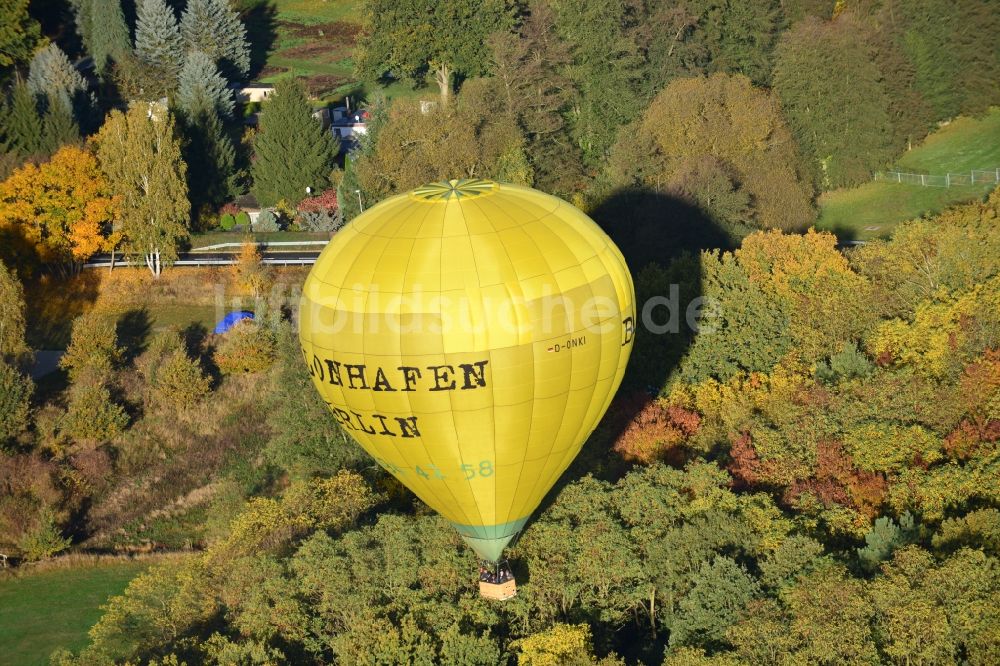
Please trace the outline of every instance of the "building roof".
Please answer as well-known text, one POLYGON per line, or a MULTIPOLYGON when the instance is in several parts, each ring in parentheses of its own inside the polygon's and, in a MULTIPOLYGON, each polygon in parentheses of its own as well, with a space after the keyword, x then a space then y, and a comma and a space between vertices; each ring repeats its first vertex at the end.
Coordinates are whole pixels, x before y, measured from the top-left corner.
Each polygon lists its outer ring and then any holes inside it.
POLYGON ((273 90, 275 85, 261 82, 233 82, 228 85, 228 88, 237 90, 254 89, 268 89, 273 90))

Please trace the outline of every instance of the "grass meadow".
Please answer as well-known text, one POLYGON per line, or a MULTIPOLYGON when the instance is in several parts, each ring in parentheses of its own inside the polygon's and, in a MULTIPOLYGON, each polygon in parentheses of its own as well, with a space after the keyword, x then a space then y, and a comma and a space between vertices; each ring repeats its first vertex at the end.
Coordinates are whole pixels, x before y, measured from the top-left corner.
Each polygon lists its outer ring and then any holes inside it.
POLYGON ((148 567, 148 563, 124 560, 114 560, 105 563, 67 568, 52 568, 11 577, 0 578, 0 663, 21 666, 42 666, 48 664, 50 652, 61 647, 77 651, 87 643, 87 631, 101 616, 100 606, 112 596, 121 593, 131 579, 148 567))
MULTIPOLYGON (((332 234, 327 232, 292 231, 280 231, 278 232, 258 232, 250 234, 257 243, 283 242, 308 242, 329 240, 332 234)), ((242 243, 247 235, 239 231, 228 231, 215 230, 191 235, 191 251, 197 251, 217 244, 230 243, 242 243)), ((312 246, 312 249, 319 251, 319 246, 312 246)))
MULTIPOLYGON (((271 42, 257 80, 272 83, 281 78, 294 76, 302 80, 310 93, 317 101, 325 104, 342 101, 348 94, 356 99, 365 97, 373 91, 355 78, 353 56, 357 36, 361 28, 361 0, 275 0, 270 4, 266 4, 271 42)), ((416 89, 408 83, 397 82, 380 89, 389 97, 434 97, 437 93, 436 88, 423 87, 416 89)))
MULTIPOLYGON (((945 188, 881 182, 870 182, 855 188, 825 192, 819 199, 820 217, 816 227, 836 232, 842 239, 865 239, 887 236, 897 223, 938 212, 952 204, 969 201, 983 196, 992 189, 993 185, 960 186, 945 188)), ((919 146, 906 153, 891 170, 923 174, 967 173, 973 169, 1000 168, 1000 109, 995 108, 981 118, 958 118, 931 135, 919 146)))
MULTIPOLYGON (((103 269, 87 269, 67 282, 46 276, 28 285, 26 293, 29 344, 35 349, 60 350, 69 345, 72 322, 78 316, 95 307, 121 315, 119 335, 131 339, 138 339, 168 328, 183 330, 193 325, 209 332, 227 311, 242 309, 256 310, 256 302, 239 290, 233 282, 232 271, 229 267, 189 268, 165 271, 157 280, 146 269, 125 267, 109 272, 103 269)), ((273 267, 273 285, 270 294, 297 304, 297 294, 311 266, 273 267)))

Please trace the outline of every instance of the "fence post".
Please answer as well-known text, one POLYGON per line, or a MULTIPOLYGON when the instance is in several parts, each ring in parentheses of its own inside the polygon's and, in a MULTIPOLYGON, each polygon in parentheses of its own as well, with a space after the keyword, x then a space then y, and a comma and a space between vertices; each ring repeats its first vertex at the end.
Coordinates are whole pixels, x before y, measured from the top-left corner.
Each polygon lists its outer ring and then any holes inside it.
POLYGON ((949 187, 950 189, 950 172, 946 173, 946 187, 949 187))
POLYGON ((970 172, 970 185, 974 185, 975 183, 975 174, 974 176, 975 171, 973 170, 971 171, 970 172))
POLYGON ((901 172, 897 172, 897 182, 901 183, 901 172))
POLYGON ((996 171, 996 177, 995 182, 1000 183, 1000 168, 997 168, 996 171))
POLYGON ((925 186, 925 175, 923 174, 921 174, 921 185, 924 186, 925 186))

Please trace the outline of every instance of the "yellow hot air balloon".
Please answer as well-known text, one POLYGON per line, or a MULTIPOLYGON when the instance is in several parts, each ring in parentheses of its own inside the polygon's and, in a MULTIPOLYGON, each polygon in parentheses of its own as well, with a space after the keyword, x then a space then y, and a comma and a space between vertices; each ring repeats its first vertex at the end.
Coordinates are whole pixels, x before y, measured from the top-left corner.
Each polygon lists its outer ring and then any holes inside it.
POLYGON ((483 559, 495 561, 579 451, 605 412, 620 383, 632 345, 635 318, 634 287, 623 256, 606 234, 582 212, 561 200, 531 189, 483 180, 453 180, 422 187, 373 206, 341 230, 326 247, 305 282, 300 311, 300 340, 314 383, 336 419, 376 461, 450 522, 483 559))

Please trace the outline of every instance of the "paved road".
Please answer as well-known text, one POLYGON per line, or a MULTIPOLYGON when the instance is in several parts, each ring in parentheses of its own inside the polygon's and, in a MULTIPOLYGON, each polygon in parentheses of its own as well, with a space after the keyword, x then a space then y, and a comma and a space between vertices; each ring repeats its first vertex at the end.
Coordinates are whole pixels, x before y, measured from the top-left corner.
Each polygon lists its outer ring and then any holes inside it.
MULTIPOLYGON (((188 266, 231 265, 236 263, 237 252, 184 252, 179 254, 179 259, 172 265, 181 267, 188 266)), ((262 263, 270 265, 309 265, 314 264, 320 253, 319 251, 282 251, 264 250, 262 254, 262 263)), ((91 258, 84 266, 86 268, 110 267, 110 254, 98 254, 91 258)), ((115 266, 126 266, 130 265, 145 266, 144 262, 132 262, 116 259, 115 266)))

